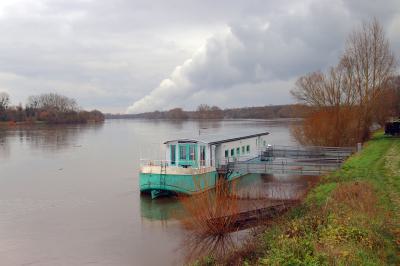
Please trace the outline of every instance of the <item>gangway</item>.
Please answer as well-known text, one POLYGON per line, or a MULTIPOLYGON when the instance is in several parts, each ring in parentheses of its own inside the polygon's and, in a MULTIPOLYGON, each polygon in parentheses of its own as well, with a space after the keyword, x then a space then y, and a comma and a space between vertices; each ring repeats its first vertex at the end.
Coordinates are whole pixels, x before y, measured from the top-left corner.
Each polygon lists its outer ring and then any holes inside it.
POLYGON ((276 174, 299 175, 306 175, 317 176, 326 174, 337 170, 348 157, 355 152, 356 149, 352 147, 331 147, 309 146, 302 147, 288 146, 268 145, 265 149, 261 150, 258 157, 243 161, 236 158, 226 160, 224 163, 220 164, 219 173, 227 175, 234 172, 240 172, 264 174, 276 174))

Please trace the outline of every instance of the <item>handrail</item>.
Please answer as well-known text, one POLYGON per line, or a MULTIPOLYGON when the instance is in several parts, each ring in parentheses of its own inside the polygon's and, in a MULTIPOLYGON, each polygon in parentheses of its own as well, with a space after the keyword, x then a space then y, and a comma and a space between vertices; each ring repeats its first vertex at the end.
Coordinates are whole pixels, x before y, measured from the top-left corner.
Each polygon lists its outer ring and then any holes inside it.
POLYGON ((206 160, 186 160, 178 161, 180 160, 175 161, 167 160, 162 160, 144 159, 140 159, 140 166, 151 166, 170 167, 178 167, 184 165, 190 166, 192 168, 205 168, 210 167, 206 164, 206 160))

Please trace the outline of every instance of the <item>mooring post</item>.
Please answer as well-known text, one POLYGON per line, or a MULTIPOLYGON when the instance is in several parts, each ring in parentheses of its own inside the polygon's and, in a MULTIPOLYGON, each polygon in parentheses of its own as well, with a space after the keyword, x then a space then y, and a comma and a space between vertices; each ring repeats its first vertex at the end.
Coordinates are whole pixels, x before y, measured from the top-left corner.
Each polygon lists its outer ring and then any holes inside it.
POLYGON ((358 142, 360 143, 357 143, 357 152, 360 152, 362 149, 362 143, 358 142))

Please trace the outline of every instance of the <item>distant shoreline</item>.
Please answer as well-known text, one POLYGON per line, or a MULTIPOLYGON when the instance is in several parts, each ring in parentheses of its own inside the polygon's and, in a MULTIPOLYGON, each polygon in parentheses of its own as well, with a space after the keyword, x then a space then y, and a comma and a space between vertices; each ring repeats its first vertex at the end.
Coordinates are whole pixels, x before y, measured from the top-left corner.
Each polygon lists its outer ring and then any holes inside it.
POLYGON ((310 108, 305 105, 289 104, 287 105, 276 105, 253 107, 231 108, 221 109, 215 106, 200 105, 196 111, 186 111, 180 108, 176 108, 166 111, 157 111, 134 114, 117 114, 105 113, 105 119, 156 119, 179 120, 211 120, 234 119, 279 119, 302 118, 304 113, 310 108))
POLYGON ((158 121, 234 121, 247 120, 258 121, 256 120, 263 121, 270 120, 281 121, 294 121, 292 122, 300 121, 304 118, 301 117, 296 117, 282 118, 278 117, 274 118, 186 118, 182 119, 164 118, 150 118, 132 117, 134 118, 126 117, 122 118, 118 117, 108 118, 106 116, 105 120, 137 120, 158 121))
POLYGON ((8 128, 22 126, 26 126, 45 125, 52 125, 50 126, 57 125, 74 125, 93 124, 97 124, 105 122, 103 121, 99 121, 89 120, 91 121, 81 122, 59 123, 51 123, 44 121, 21 121, 17 122, 13 121, 0 121, 0 128, 8 128))

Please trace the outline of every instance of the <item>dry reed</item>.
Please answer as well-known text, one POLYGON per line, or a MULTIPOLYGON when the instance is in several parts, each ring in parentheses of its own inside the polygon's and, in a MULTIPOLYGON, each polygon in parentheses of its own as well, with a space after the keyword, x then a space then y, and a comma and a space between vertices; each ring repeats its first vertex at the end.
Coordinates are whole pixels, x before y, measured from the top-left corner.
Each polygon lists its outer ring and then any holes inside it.
POLYGON ((377 198, 372 185, 366 182, 351 182, 339 185, 335 190, 332 195, 332 199, 337 203, 341 204, 345 204, 350 207, 354 211, 359 211, 367 214, 372 215, 376 212, 377 204, 377 198))

